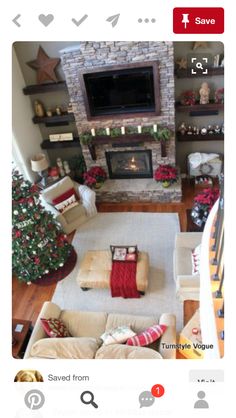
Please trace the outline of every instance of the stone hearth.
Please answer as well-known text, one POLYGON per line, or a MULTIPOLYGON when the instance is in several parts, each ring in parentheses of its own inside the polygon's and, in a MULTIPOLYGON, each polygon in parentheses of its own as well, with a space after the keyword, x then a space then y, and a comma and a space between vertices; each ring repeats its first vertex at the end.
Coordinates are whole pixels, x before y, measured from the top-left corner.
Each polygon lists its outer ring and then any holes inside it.
POLYGON ((97 202, 116 202, 133 201, 156 202, 181 202, 182 192, 180 179, 175 183, 168 188, 163 188, 161 184, 150 178, 144 179, 138 179, 106 180, 102 187, 96 190, 97 202))

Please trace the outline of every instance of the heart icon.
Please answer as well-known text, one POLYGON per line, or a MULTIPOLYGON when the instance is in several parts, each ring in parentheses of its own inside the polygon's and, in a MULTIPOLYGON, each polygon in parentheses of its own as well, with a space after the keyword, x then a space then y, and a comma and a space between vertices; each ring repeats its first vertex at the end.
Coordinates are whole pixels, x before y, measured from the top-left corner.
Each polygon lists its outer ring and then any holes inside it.
POLYGON ((38 17, 39 21, 46 27, 54 20, 54 16, 51 14, 46 15, 42 14, 41 13, 38 17))

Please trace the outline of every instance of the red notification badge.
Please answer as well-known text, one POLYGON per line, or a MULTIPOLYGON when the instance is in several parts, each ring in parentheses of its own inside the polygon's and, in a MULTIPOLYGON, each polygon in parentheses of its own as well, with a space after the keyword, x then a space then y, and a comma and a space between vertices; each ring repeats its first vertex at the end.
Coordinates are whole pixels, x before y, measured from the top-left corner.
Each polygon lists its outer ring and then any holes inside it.
POLYGON ((159 398, 163 396, 165 392, 165 391, 164 387, 160 384, 157 384, 152 387, 151 392, 153 396, 159 398))

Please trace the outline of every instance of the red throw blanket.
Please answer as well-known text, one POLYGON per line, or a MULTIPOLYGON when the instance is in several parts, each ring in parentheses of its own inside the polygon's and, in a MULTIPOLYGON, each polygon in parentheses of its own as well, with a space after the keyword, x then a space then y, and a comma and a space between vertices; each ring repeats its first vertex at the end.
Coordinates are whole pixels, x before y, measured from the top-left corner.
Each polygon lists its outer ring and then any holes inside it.
POLYGON ((112 297, 135 298, 140 298, 140 294, 137 289, 136 278, 137 261, 122 262, 120 261, 112 261, 112 268, 110 278, 111 293, 112 297))

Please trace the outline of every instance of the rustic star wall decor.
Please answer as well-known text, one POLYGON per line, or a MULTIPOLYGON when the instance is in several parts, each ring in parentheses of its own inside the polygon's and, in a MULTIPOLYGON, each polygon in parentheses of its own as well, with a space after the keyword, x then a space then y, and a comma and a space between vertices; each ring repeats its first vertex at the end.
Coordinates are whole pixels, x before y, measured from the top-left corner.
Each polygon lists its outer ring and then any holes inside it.
POLYGON ((178 65, 178 69, 187 69, 187 59, 183 57, 180 59, 176 60, 176 64, 178 65))
POLYGON ((46 53, 41 46, 40 46, 38 50, 37 58, 34 60, 27 62, 27 65, 31 68, 37 71, 37 82, 38 84, 42 84, 49 81, 57 82, 59 81, 55 73, 55 69, 59 64, 61 59, 57 58, 49 58, 49 57, 46 53))
POLYGON ((199 48, 207 48, 207 42, 199 41, 195 42, 194 41, 193 48, 191 49, 195 50, 199 48))

